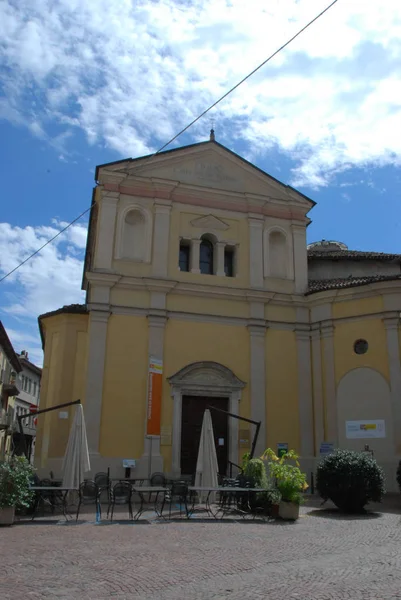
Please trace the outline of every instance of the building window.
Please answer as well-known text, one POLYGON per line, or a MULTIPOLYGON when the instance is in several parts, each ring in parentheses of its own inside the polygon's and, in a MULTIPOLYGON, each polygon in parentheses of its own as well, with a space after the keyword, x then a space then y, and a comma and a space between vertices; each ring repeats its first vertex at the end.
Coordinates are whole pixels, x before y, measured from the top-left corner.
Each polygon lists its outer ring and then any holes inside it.
POLYGON ((181 241, 180 243, 179 256, 179 265, 180 271, 189 272, 190 270, 190 247, 189 243, 185 241, 181 241))
POLYGON ((232 248, 226 247, 224 251, 224 266, 225 276, 228 277, 234 277, 234 249, 232 248))
POLYGON ((202 238, 200 246, 200 273, 205 274, 213 275, 214 271, 214 247, 212 242, 208 239, 202 238))
POLYGON ((25 377, 24 382, 24 391, 26 391, 27 393, 28 387, 28 379, 29 378, 25 377))
POLYGON ((367 341, 363 339, 358 339, 354 344, 354 352, 359 355, 364 354, 368 351, 368 343, 367 341))
POLYGON ((33 382, 33 396, 36 397, 36 391, 37 383, 35 382, 33 382))

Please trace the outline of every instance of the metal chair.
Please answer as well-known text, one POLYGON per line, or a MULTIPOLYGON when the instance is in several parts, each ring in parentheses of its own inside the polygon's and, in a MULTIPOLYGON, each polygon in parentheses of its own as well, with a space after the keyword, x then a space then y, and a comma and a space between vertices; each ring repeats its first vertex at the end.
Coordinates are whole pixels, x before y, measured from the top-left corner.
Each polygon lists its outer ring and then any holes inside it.
POLYGON ((189 514, 188 507, 188 483, 185 481, 177 481, 172 483, 171 488, 166 495, 166 501, 169 502, 169 518, 171 519, 172 506, 174 501, 178 501, 180 510, 180 518, 182 514, 182 505, 185 509, 185 513, 188 519, 189 514))
MULTIPOLYGON (((163 472, 156 472, 151 475, 150 482, 150 486, 155 487, 165 487, 167 484, 167 480, 163 472)), ((148 500, 149 504, 151 502, 152 492, 150 492, 148 500)))
POLYGON ((107 472, 100 472, 95 475, 94 480, 96 484, 99 488, 100 500, 102 499, 102 494, 107 494, 107 502, 111 501, 110 500, 110 495, 111 481, 107 472))
POLYGON ((80 484, 79 491, 79 500, 77 510, 76 520, 78 520, 81 505, 87 506, 88 505, 96 505, 96 512, 101 516, 100 491, 98 486, 95 482, 90 480, 87 480, 80 484))
POLYGON ((128 482, 118 482, 113 487, 110 492, 110 497, 109 504, 107 512, 107 518, 109 514, 111 508, 111 522, 113 519, 114 509, 116 504, 121 505, 128 504, 129 516, 131 520, 133 520, 132 499, 132 485, 128 482))

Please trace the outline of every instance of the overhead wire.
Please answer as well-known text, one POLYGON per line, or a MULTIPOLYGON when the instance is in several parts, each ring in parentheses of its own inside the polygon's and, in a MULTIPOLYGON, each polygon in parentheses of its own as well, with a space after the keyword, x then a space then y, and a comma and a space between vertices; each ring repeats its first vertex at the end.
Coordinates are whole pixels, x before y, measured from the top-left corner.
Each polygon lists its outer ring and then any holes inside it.
MULTIPOLYGON (((150 161, 197 122, 252 76, 284 49, 336 4, 339 0, 333 0, 330 4, 310 21, 286 42, 254 69, 249 73, 194 119, 178 133, 155 152, 147 157, 146 167, 150 161)), ((89 211, 91 207, 89 207, 54 236, 0 279, 0 283, 11 275, 63 233, 89 211)))

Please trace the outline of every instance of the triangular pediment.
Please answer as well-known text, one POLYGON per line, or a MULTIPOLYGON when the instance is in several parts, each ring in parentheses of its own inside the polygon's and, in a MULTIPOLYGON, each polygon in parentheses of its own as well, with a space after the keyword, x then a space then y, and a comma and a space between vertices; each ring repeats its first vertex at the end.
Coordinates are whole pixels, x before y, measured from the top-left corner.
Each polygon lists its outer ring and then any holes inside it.
POLYGON ((205 142, 160 153, 160 154, 103 166, 109 172, 124 174, 129 177, 135 177, 148 178, 175 182, 179 184, 240 193, 267 197, 267 198, 295 203, 310 209, 315 203, 293 188, 277 180, 223 146, 215 142, 205 142))
POLYGON ((207 215, 195 219, 191 221, 191 225, 196 228, 211 230, 221 230, 226 231, 230 226, 222 220, 212 215, 207 215))

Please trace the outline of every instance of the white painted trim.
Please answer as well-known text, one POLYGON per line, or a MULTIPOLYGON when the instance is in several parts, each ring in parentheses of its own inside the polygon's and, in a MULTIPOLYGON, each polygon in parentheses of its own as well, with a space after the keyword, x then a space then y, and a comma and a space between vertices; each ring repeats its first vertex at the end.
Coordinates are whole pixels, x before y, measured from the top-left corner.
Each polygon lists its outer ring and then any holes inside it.
POLYGON ((152 212, 149 209, 138 203, 133 202, 126 206, 119 213, 117 219, 117 232, 115 250, 115 259, 128 260, 132 262, 138 262, 151 263, 152 242, 153 218, 152 212), (140 261, 127 257, 123 256, 123 239, 125 219, 127 214, 132 211, 137 211, 141 213, 145 220, 145 229, 144 242, 145 246, 144 251, 144 259, 140 261))
MULTIPOLYGON (((181 431, 182 409, 182 396, 195 396, 227 397, 229 401, 229 411, 239 415, 239 404, 245 383, 238 379, 231 370, 217 363, 206 361, 190 364, 168 379, 171 386, 171 395, 173 399, 172 461, 172 473, 179 476, 181 472, 181 431)), ((228 459, 232 462, 238 464, 238 420, 228 418, 228 459)))

